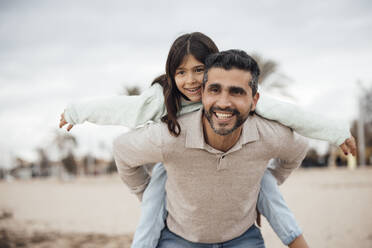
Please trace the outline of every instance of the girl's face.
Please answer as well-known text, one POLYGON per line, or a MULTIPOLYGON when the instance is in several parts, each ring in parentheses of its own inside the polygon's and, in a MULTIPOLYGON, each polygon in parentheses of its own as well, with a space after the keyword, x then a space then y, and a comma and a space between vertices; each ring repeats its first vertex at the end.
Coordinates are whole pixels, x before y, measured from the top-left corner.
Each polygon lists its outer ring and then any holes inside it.
POLYGON ((201 101, 201 89, 204 72, 204 64, 197 60, 194 56, 190 54, 185 57, 182 62, 176 70, 175 75, 175 79, 176 85, 179 91, 193 102, 201 101))

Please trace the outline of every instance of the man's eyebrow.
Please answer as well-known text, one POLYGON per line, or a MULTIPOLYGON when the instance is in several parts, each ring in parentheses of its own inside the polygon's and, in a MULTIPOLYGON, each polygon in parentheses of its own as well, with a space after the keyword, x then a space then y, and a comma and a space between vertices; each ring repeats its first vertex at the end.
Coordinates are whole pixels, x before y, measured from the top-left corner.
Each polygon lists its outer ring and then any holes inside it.
POLYGON ((210 83, 208 86, 208 88, 213 87, 221 87, 221 84, 219 83, 214 82, 216 83, 210 83))
POLYGON ((229 89, 230 92, 233 92, 246 93, 246 90, 244 88, 236 86, 230 86, 229 89))

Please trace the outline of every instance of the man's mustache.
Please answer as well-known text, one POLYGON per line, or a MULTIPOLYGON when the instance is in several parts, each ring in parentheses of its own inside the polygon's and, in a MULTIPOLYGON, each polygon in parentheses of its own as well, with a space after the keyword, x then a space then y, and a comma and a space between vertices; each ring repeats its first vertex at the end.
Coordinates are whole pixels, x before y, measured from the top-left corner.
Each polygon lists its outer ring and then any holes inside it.
POLYGON ((237 109, 227 108, 214 107, 212 106, 209 111, 210 113, 218 111, 229 112, 233 114, 234 115, 240 115, 240 113, 237 109))

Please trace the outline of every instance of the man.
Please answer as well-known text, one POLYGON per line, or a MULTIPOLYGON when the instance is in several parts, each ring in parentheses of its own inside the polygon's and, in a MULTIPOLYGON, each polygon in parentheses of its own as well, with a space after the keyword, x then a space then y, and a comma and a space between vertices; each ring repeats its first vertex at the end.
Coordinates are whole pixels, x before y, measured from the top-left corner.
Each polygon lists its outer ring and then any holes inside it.
POLYGON ((271 171, 281 184, 292 171, 299 166, 306 153, 306 144, 303 139, 295 136, 290 129, 279 124, 256 116, 253 112, 259 97, 257 86, 259 70, 256 62, 243 51, 230 50, 212 55, 206 60, 202 92, 203 109, 179 118, 181 133, 178 138, 170 135, 165 124, 155 124, 123 135, 116 140, 114 145, 116 163, 122 180, 131 187, 145 184, 147 176, 141 165, 154 162, 163 162, 168 176, 166 187, 167 197, 167 227, 163 230, 158 247, 199 247, 203 244, 221 245, 217 247, 246 247, 253 242, 255 247, 264 247, 260 231, 255 226, 257 200, 261 179, 270 159, 279 158, 277 166, 271 171))

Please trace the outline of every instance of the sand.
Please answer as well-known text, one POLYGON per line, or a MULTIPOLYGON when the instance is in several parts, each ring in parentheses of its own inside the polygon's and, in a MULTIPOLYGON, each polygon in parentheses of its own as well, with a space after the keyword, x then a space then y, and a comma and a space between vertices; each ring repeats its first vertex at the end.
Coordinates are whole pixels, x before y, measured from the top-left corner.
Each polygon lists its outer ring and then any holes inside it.
MULTIPOLYGON (((131 195, 118 177, 118 175, 93 178, 80 178, 67 182, 62 182, 55 179, 41 179, 25 181, 0 182, 0 248, 13 247, 130 247, 131 239, 140 215, 139 203, 135 196, 131 195)), ((355 170, 339 169, 298 169, 281 188, 283 195, 303 230, 310 247, 336 247, 340 248, 347 247, 372 248, 372 168, 355 170)), ((265 240, 266 248, 285 247, 280 241, 265 220, 263 220, 262 232, 265 240)))

